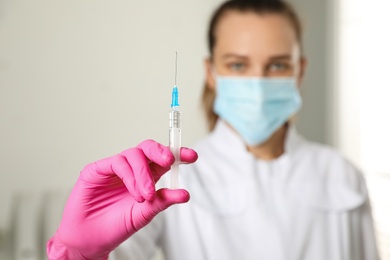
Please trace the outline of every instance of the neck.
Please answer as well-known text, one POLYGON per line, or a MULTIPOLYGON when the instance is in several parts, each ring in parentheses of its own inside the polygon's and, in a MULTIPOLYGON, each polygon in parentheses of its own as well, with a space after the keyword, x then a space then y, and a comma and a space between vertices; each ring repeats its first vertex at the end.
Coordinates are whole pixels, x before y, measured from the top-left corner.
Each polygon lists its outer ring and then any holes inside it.
POLYGON ((255 156, 256 158, 268 161, 275 159, 282 155, 284 152, 284 146, 288 127, 288 123, 286 123, 280 128, 264 143, 260 145, 256 146, 247 146, 247 150, 255 156))

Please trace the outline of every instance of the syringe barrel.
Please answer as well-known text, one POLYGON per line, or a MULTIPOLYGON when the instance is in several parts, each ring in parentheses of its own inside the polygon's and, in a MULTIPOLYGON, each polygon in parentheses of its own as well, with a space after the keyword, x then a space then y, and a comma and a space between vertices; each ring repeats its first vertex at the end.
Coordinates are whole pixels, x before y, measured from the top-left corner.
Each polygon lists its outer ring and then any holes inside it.
POLYGON ((169 116, 169 146, 171 151, 175 158, 175 161, 171 168, 171 188, 173 189, 177 189, 178 187, 178 179, 180 159, 181 141, 181 112, 175 108, 170 111, 169 116))
POLYGON ((176 162, 180 162, 180 158, 181 138, 181 112, 177 110, 172 110, 170 113, 170 118, 169 123, 170 121, 169 132, 169 141, 170 149, 174 156, 175 156, 175 160, 176 162))
POLYGON ((181 128, 181 112, 178 110, 171 110, 169 116, 169 128, 181 128))

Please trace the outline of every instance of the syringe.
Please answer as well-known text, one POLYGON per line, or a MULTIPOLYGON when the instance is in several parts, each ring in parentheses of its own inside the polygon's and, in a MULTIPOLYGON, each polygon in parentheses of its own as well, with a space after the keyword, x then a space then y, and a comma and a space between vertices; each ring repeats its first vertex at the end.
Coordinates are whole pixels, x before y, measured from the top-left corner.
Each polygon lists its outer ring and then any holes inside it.
POLYGON ((178 96, 178 89, 176 84, 177 74, 177 53, 176 51, 175 70, 175 84, 172 91, 172 97, 171 110, 169 114, 169 143, 170 149, 173 154, 175 158, 175 161, 171 168, 171 189, 178 189, 178 179, 180 159, 181 139, 181 113, 179 109, 178 96))

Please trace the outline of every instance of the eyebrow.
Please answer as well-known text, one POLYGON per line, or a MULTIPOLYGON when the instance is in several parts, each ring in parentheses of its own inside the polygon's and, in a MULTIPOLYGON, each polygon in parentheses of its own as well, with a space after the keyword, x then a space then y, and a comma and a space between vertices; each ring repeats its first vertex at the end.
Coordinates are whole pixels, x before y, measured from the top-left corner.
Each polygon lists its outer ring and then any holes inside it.
POLYGON ((225 54, 221 57, 224 59, 233 58, 246 59, 249 57, 245 55, 243 55, 232 53, 228 53, 226 54, 225 54))
POLYGON ((290 59, 293 57, 289 54, 283 54, 285 55, 280 55, 272 56, 268 59, 270 60, 279 60, 286 59, 290 59))
MULTIPOLYGON (((222 56, 223 59, 234 58, 244 59, 248 59, 248 56, 239 54, 231 53, 227 53, 222 56)), ((288 60, 292 58, 293 57, 289 54, 283 54, 279 55, 272 56, 267 60, 279 60, 288 59, 288 60)))

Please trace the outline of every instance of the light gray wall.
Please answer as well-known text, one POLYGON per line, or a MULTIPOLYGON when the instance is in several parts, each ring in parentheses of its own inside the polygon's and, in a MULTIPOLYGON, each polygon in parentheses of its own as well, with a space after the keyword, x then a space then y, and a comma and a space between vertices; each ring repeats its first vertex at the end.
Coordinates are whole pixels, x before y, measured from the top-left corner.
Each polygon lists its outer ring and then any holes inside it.
POLYGON ((168 143, 168 118, 171 90, 174 83, 174 68, 175 50, 179 52, 178 65, 178 83, 183 115, 183 145, 191 146, 206 133, 204 121, 200 111, 199 100, 203 79, 203 60, 206 55, 205 33, 210 13, 217 1, 203 0, 139 1, 119 0, 111 1, 79 0, 61 1, 39 0, 2 0, 0 6, 0 196, 14 190, 71 187, 85 164, 117 153, 136 144, 142 140, 152 138, 164 144, 168 143))
POLYGON ((308 60, 308 69, 304 81, 302 90, 303 98, 303 108, 298 118, 297 127, 300 133, 310 140, 328 144, 332 142, 330 132, 332 121, 332 115, 330 111, 330 106, 332 106, 331 93, 331 74, 329 70, 329 66, 332 56, 332 38, 330 26, 331 13, 329 9, 331 1, 289 0, 295 7, 302 18, 304 30, 304 52, 308 60))

